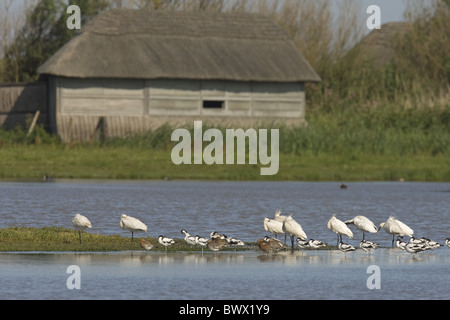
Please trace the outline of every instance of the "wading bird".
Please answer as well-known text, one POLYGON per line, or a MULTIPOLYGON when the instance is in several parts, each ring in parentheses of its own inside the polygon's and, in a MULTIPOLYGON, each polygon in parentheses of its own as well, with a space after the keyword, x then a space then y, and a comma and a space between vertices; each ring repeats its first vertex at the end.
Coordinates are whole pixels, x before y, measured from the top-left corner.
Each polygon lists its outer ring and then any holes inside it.
POLYGON ((351 219, 344 222, 347 225, 351 224, 355 225, 357 229, 363 232, 363 239, 361 240, 365 240, 365 232, 373 233, 377 233, 378 229, 374 223, 366 217, 361 215, 358 215, 351 219))
POLYGON ((294 239, 295 237, 299 238, 303 240, 306 240, 307 236, 306 234, 299 223, 294 220, 290 214, 289 216, 288 216, 284 219, 283 224, 283 230, 285 234, 289 234, 291 239, 291 249, 293 252, 294 248, 294 239))
POLYGON ((214 240, 219 238, 223 240, 227 238, 228 237, 224 234, 220 234, 216 231, 210 233, 210 238, 214 240))
POLYGON ((278 234, 283 234, 283 223, 279 221, 273 220, 268 218, 264 218, 264 227, 265 231, 269 232, 274 235, 274 236, 276 239, 278 234))
POLYGON ((445 241, 445 245, 450 248, 450 238, 446 238, 445 241))
POLYGON ((245 245, 243 241, 238 239, 234 237, 229 237, 225 236, 226 241, 227 239, 228 244, 232 245, 233 246, 243 246, 245 245))
POLYGON ((402 241, 398 238, 397 237, 396 243, 396 247, 402 250, 405 250, 405 248, 407 244, 406 242, 402 241))
POLYGON ((338 246, 339 250, 340 250, 345 253, 350 251, 354 251, 356 250, 352 245, 344 243, 341 241, 340 241, 338 246))
POLYGON ((413 254, 424 251, 428 249, 425 245, 410 243, 409 243, 405 246, 405 250, 408 252, 413 254))
POLYGON ((263 252, 268 253, 274 253, 284 248, 283 247, 279 242, 277 242, 267 241, 263 239, 259 238, 256 243, 259 249, 260 248, 263 252))
POLYGON ((411 236, 409 240, 409 243, 418 244, 424 244, 428 242, 428 239, 422 238, 416 238, 412 236, 411 236))
POLYGON ((166 252, 167 251, 167 247, 175 243, 174 239, 160 235, 158 238, 158 242, 165 247, 166 252))
POLYGON ((432 249, 435 249, 440 247, 441 245, 442 244, 435 242, 437 241, 429 240, 428 241, 426 244, 432 249))
POLYGON ((267 242, 271 243, 271 244, 274 248, 279 247, 279 249, 283 249, 287 248, 286 244, 285 244, 281 241, 277 239, 268 237, 269 236, 265 236, 263 240, 267 242))
POLYGON ((304 249, 309 247, 308 245, 308 241, 300 239, 301 238, 297 238, 297 245, 300 249, 304 249))
POLYGON ((152 249, 153 249, 154 245, 148 241, 144 239, 141 239, 140 241, 140 245, 143 249, 148 251, 152 249))
POLYGON ((413 237, 411 237, 409 241, 409 243, 421 245, 427 249, 436 249, 440 247, 441 245, 441 244, 435 241, 423 237, 418 239, 413 237))
MULTIPOLYGON (((283 223, 284 221, 287 217, 288 216, 282 215, 280 214, 282 213, 280 209, 279 209, 277 210, 276 211, 274 215, 274 220, 279 222, 283 223)), ((285 239, 284 241, 286 244, 287 234, 285 234, 285 239)))
POLYGON ((390 216, 387 220, 386 222, 381 223, 379 229, 384 228, 384 229, 387 233, 392 234, 392 247, 394 247, 394 236, 398 236, 402 237, 406 235, 410 237, 412 237, 413 233, 412 229, 402 222, 396 219, 392 216, 390 216))
POLYGON ((379 245, 376 243, 365 240, 362 240, 359 245, 360 248, 366 252, 368 252, 370 255, 370 252, 377 249, 379 245))
POLYGON ((351 239, 353 238, 353 234, 352 232, 347 226, 344 222, 336 218, 334 214, 330 219, 327 224, 327 228, 333 232, 337 234, 337 246, 340 241, 342 244, 342 235, 346 235, 347 236, 351 239))
POLYGON ((283 212, 279 209, 277 210, 276 211, 274 215, 274 220, 281 222, 282 222, 288 217, 280 214, 283 212))
POLYGON ((181 232, 182 233, 185 235, 185 239, 184 237, 185 242, 191 245, 196 245, 197 243, 196 244, 196 239, 195 237, 190 235, 185 229, 182 229, 181 232))
POLYGON ((128 216, 124 214, 121 215, 120 226, 121 228, 130 231, 132 235, 131 242, 132 246, 133 244, 133 240, 134 232, 141 231, 147 233, 147 226, 139 220, 133 217, 128 216))
POLYGON ((205 239, 207 238, 201 237, 198 235, 196 235, 195 238, 195 243, 201 246, 202 248, 202 254, 203 252, 203 247, 207 246, 208 242, 207 241, 209 240, 205 239))
POLYGON ((308 239, 307 246, 310 248, 314 249, 318 249, 324 247, 328 246, 327 245, 326 243, 318 240, 310 239, 309 241, 308 239))
POLYGON ((220 244, 217 242, 211 239, 209 240, 208 240, 207 244, 208 248, 212 251, 218 251, 222 248, 220 244))
POLYGON ((213 251, 218 251, 223 248, 227 246, 228 246, 228 241, 223 238, 223 239, 218 236, 219 237, 214 237, 207 241, 207 245, 210 250, 213 251))
POLYGON ((81 231, 85 231, 83 230, 87 228, 92 228, 92 224, 91 223, 85 216, 78 214, 76 214, 72 221, 73 226, 78 230, 79 236, 79 241, 81 245, 81 231))

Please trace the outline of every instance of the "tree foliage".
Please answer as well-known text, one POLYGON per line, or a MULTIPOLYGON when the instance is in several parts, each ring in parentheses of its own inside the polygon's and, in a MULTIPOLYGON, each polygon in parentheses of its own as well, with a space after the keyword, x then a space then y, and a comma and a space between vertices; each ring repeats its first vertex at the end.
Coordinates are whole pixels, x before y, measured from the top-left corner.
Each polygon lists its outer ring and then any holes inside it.
MULTIPOLYGON (((67 5, 63 0, 40 0, 36 6, 27 12, 25 24, 12 43, 8 45, 4 50, 3 73, 3 80, 7 82, 28 82, 35 81, 38 76, 36 72, 37 68, 55 53, 62 46, 76 35, 76 31, 68 29, 66 23, 69 14, 66 13, 67 5)), ((81 10, 82 23, 85 23, 94 16, 107 7, 107 2, 104 0, 96 0, 92 1, 84 0, 75 0, 70 3, 79 6, 81 10)))

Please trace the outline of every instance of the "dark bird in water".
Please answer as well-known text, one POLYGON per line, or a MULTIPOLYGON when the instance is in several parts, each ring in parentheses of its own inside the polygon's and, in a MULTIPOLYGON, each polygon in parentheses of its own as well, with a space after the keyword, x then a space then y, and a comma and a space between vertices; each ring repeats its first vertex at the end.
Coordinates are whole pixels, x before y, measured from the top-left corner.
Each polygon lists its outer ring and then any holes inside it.
POLYGON ((348 187, 344 184, 340 183, 342 184, 339 184, 341 190, 342 189, 347 189, 348 187))
POLYGON ((140 241, 140 245, 143 249, 148 251, 152 249, 153 249, 154 245, 148 241, 144 239, 141 239, 140 241))
POLYGON ((286 248, 286 245, 281 242, 281 241, 271 238, 265 238, 268 240, 260 239, 262 238, 258 239, 257 240, 257 245, 263 252, 268 253, 274 253, 282 249, 286 248))

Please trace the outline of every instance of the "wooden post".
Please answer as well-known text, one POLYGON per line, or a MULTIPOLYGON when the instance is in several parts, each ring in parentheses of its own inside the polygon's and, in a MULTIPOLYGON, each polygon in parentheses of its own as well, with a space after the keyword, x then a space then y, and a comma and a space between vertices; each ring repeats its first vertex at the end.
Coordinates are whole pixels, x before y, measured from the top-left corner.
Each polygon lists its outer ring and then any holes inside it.
POLYGON ((26 137, 28 137, 32 132, 37 122, 39 115, 40 115, 40 111, 38 109, 35 114, 29 129, 26 137))

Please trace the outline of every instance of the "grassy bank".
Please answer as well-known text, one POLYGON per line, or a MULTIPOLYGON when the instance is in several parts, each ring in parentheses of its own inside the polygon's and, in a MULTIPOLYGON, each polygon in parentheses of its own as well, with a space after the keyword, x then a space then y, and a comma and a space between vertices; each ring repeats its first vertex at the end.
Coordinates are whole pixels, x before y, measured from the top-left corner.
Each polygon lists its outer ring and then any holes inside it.
MULTIPOLYGON (((11 252, 30 251, 41 251, 46 252, 59 251, 71 251, 80 252, 84 251, 99 252, 134 250, 143 250, 140 246, 139 242, 141 238, 136 236, 132 246, 130 237, 123 237, 119 235, 101 235, 88 232, 82 232, 82 244, 79 243, 79 239, 78 230, 54 227, 37 228, 21 227, 12 227, 0 229, 0 252, 11 251, 11 252)), ((188 245, 183 239, 174 239, 175 243, 167 248, 167 251, 201 251, 201 247, 188 245)), ((154 245, 152 251, 166 251, 165 247, 159 244, 156 238, 148 237, 144 238, 154 245)), ((254 245, 248 244, 238 250, 256 249, 254 245)), ((223 248, 222 251, 233 250, 235 248, 223 248)), ((210 250, 204 247, 205 252, 210 250)))
POLYGON ((435 156, 419 155, 403 157, 398 155, 385 156, 361 153, 357 155, 333 154, 306 155, 280 154, 280 168, 277 174, 273 176, 260 176, 260 165, 173 165, 170 156, 170 151, 164 150, 131 149, 126 147, 120 147, 98 148, 90 146, 68 149, 61 146, 14 146, 16 147, 2 147, 0 163, 0 178, 5 180, 9 179, 40 180, 45 176, 56 178, 83 179, 204 179, 231 180, 290 180, 313 181, 386 181, 403 179, 407 181, 450 181, 450 165, 449 157, 444 155, 435 156))
MULTIPOLYGON (((402 108, 388 105, 384 107, 361 108, 337 107, 332 110, 312 109, 307 112, 308 127, 280 127, 280 168, 275 176, 260 176, 260 165, 176 165, 172 163, 171 152, 175 143, 169 138, 175 128, 164 126, 156 131, 132 137, 108 139, 102 143, 98 142, 65 144, 38 127, 28 138, 25 130, 0 131, 0 179, 29 179, 40 180, 44 176, 56 178, 117 179, 215 179, 240 180, 292 180, 315 181, 384 181, 403 179, 407 181, 450 181, 450 106, 427 108, 402 108)), ((183 126, 192 131, 192 122, 183 126)))

